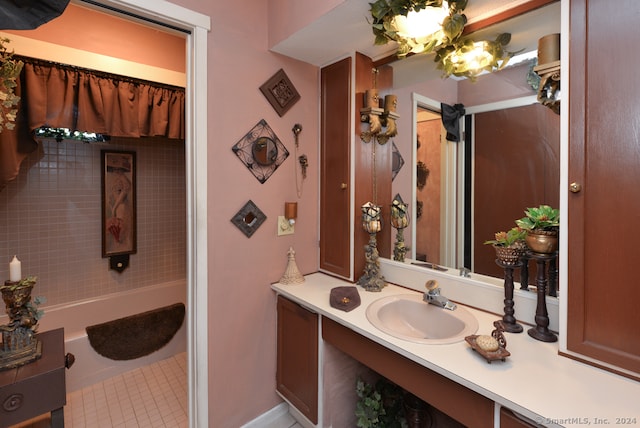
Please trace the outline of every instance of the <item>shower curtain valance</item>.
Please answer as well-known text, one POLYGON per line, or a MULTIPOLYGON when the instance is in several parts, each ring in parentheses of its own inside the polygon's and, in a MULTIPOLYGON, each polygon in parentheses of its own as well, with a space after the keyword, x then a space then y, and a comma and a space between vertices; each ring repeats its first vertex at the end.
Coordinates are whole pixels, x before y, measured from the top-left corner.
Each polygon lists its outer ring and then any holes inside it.
POLYGON ((66 65, 25 58, 20 58, 24 61, 23 76, 23 107, 26 111, 30 131, 40 127, 65 128, 108 135, 114 137, 152 137, 161 136, 174 139, 184 139, 184 88, 180 88, 66 65))
POLYGON ((174 139, 184 139, 185 117, 185 92, 183 88, 36 59, 14 56, 23 61, 24 65, 15 94, 21 97, 15 130, 5 130, 0 133, 0 190, 19 173, 20 162, 37 147, 28 136, 32 136, 35 129, 43 127, 60 128, 103 134, 113 137, 164 137, 174 139))

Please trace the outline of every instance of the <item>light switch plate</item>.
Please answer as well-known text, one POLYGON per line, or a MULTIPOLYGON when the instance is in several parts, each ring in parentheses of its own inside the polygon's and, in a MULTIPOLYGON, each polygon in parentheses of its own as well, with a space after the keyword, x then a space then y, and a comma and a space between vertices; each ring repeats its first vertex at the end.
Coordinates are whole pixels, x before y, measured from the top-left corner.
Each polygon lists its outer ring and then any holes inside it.
POLYGON ((288 220, 283 216, 278 216, 278 223, 277 225, 278 229, 277 234, 278 236, 289 235, 294 233, 294 225, 290 224, 288 220))

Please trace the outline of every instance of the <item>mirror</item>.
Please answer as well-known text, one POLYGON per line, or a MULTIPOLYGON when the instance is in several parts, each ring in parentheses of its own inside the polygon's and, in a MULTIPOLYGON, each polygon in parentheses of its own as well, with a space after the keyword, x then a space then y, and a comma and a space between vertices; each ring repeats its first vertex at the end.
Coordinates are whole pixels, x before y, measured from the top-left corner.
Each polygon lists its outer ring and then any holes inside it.
POLYGON ((262 166, 271 166, 276 162, 278 154, 278 149, 274 141, 267 137, 260 137, 253 143, 252 148, 252 152, 253 158, 255 162, 262 166))
POLYGON ((559 196, 559 116, 536 101, 536 77, 532 70, 536 56, 537 40, 544 35, 560 32, 560 3, 556 2, 481 31, 485 38, 504 31, 512 33, 511 50, 523 48, 531 52, 529 59, 498 72, 478 77, 476 84, 465 80, 442 79, 432 74, 421 80, 418 76, 430 74, 420 71, 435 67, 421 59, 410 58, 391 64, 394 69, 393 89, 402 104, 399 135, 395 140, 399 153, 406 161, 404 168, 394 174, 392 194, 399 194, 412 205, 411 243, 408 257, 448 268, 458 275, 458 268, 466 267, 477 273, 502 278, 504 273, 494 262, 495 254, 492 248, 482 242, 493 238, 494 232, 510 229, 526 207, 546 203, 557 206, 559 196), (461 128, 464 132, 463 143, 453 143, 446 141, 440 119, 440 102, 452 105, 458 103, 464 104, 467 114, 461 122, 461 128))
POLYGON ((261 183, 265 183, 280 165, 285 161, 289 154, 287 149, 264 119, 261 119, 253 128, 232 147, 232 150, 240 160, 255 177, 261 183))

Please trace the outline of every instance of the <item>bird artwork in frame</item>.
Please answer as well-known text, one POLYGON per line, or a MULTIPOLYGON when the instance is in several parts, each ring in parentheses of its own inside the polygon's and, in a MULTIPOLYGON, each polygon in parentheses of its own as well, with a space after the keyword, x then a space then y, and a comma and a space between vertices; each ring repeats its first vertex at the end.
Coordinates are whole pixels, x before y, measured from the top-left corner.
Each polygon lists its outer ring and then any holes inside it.
POLYGON ((136 231, 136 195, 135 164, 136 152, 101 150, 102 179, 102 257, 108 257, 119 255, 136 253, 137 246, 136 231))

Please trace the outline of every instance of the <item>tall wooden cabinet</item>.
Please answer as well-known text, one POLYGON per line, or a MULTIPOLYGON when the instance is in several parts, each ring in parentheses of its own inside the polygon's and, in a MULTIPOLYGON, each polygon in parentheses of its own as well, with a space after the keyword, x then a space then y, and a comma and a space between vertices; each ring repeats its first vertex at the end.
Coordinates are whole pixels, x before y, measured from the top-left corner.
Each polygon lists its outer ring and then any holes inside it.
POLYGON ((638 258, 640 207, 640 86, 638 79, 640 56, 636 54, 640 34, 637 30, 640 3, 636 0, 617 0, 613 8, 611 0, 570 0, 570 11, 569 178, 568 212, 563 221, 568 225, 568 309, 567 350, 574 355, 578 354, 633 372, 640 378, 640 343, 638 330, 640 326, 640 287, 637 282, 635 268, 638 258))
POLYGON ((357 52, 353 58, 349 57, 321 69, 321 145, 320 238, 320 269, 338 276, 355 281, 362 275, 365 263, 364 249, 369 237, 362 227, 360 206, 369 201, 374 201, 374 179, 377 204, 382 206, 383 230, 377 234, 377 246, 382 257, 391 257, 391 227, 389 221, 389 208, 392 201, 391 188, 392 141, 382 145, 373 142, 365 143, 360 140, 361 127, 360 110, 364 103, 364 92, 376 86, 382 95, 391 85, 391 68, 387 66, 376 68, 376 73, 371 59, 357 52), (353 264, 351 258, 351 247, 353 246, 353 264))

